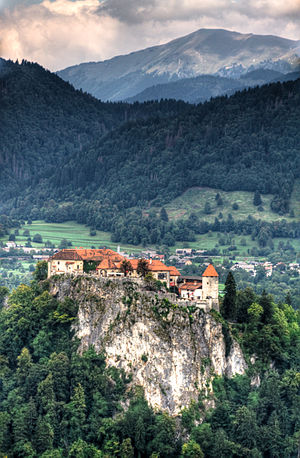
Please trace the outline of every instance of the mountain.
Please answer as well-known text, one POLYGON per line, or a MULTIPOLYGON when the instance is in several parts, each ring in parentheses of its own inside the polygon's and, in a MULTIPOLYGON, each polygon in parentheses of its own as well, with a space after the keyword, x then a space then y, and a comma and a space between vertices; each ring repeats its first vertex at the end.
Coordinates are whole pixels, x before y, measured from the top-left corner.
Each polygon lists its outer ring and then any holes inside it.
POLYGON ((178 81, 152 86, 138 94, 125 100, 130 103, 166 99, 182 100, 189 103, 198 103, 206 101, 213 97, 224 95, 231 95, 235 92, 246 88, 265 84, 270 82, 295 80, 300 78, 300 72, 294 72, 286 74, 273 70, 259 68, 261 69, 250 71, 236 79, 210 75, 203 75, 192 78, 185 78, 178 81))
POLYGON ((90 143, 125 122, 156 115, 165 116, 181 112, 184 108, 183 104, 166 103, 143 106, 123 104, 103 103, 89 95, 76 90, 70 85, 54 74, 35 64, 29 63, 24 61, 20 64, 2 60, 0 70, 0 136, 1 140, 0 161, 0 186, 2 197, 2 203, 18 194, 24 188, 37 185, 41 180, 50 178, 61 165, 68 161, 78 153, 82 154, 90 143))
POLYGON ((59 76, 73 84, 75 88, 80 88, 103 100, 123 100, 134 96, 149 87, 159 84, 163 84, 185 78, 189 78, 208 74, 226 77, 237 78, 247 72, 259 68, 275 70, 284 73, 290 72, 299 66, 299 56, 300 42, 274 36, 246 34, 217 29, 201 29, 193 33, 170 42, 166 44, 149 48, 126 55, 120 56, 101 62, 85 63, 67 68, 58 72, 59 76))
POLYGON ((245 88, 245 85, 238 80, 210 75, 203 75, 193 78, 185 78, 178 81, 155 85, 148 88, 130 98, 125 101, 130 103, 137 102, 143 102, 153 100, 169 99, 182 100, 189 103, 199 103, 210 99, 211 98, 226 94, 231 95, 236 91, 245 88))
MULTIPOLYGON (((196 106, 172 100, 139 104, 103 103, 86 94, 76 90, 58 77, 36 65, 24 62, 20 64, 8 63, 8 71, 4 77, 0 77, 1 117, 0 132, 1 137, 0 208, 2 213, 24 219, 44 219, 49 222, 73 220, 113 233, 114 240, 135 244, 159 243, 174 244, 174 240, 192 240, 195 233, 208 232, 199 221, 187 221, 178 226, 172 223, 162 224, 156 213, 147 219, 142 210, 164 205, 192 187, 211 187, 227 191, 247 191, 273 195, 271 209, 282 214, 289 210, 289 201, 295 180, 300 177, 299 143, 300 105, 300 80, 272 84, 236 92, 232 97, 223 96, 196 106)), ((232 220, 221 226, 230 232, 235 224, 232 220)), ((248 221, 244 231, 254 230, 254 222, 248 221)), ((298 228, 294 226, 289 229, 298 235, 298 228)), ((278 228, 267 229, 279 235, 278 228)))

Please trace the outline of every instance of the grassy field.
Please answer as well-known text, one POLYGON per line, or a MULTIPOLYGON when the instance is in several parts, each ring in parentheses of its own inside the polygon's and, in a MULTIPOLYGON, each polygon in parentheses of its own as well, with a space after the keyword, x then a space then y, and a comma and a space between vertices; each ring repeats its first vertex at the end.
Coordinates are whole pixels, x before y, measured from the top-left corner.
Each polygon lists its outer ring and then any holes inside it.
MULTIPOLYGON (((44 247, 44 242, 49 241, 57 247, 60 243, 62 239, 66 239, 72 243, 72 247, 78 247, 88 248, 93 246, 97 248, 105 246, 109 247, 117 251, 118 244, 110 242, 110 233, 107 232, 97 231, 95 236, 90 236, 90 229, 84 225, 71 221, 63 223, 48 223, 38 220, 29 225, 27 223, 18 230, 20 235, 16 236, 16 244, 25 244, 27 240, 27 236, 23 236, 24 230, 28 229, 32 240, 35 234, 40 234, 42 237, 43 243, 37 243, 31 242, 33 247, 44 247)), ((121 248, 130 251, 139 251, 143 248, 131 245, 122 245, 121 248)), ((8 240, 8 235, 4 238, 0 240, 4 241, 4 242, 8 240)))
MULTIPOLYGON (((230 212, 235 219, 245 219, 249 215, 269 221, 282 220, 282 216, 270 211, 271 195, 261 195, 264 211, 260 212, 253 204, 253 193, 245 192, 226 192, 209 188, 191 188, 179 197, 175 199, 165 207, 171 220, 186 218, 194 211, 202 220, 212 221, 221 211, 225 219, 230 212), (210 204, 212 210, 210 215, 204 214, 204 208, 206 201, 210 204), (218 191, 222 198, 223 206, 217 206, 215 198, 218 191), (232 204, 238 204, 238 209, 233 211, 232 204)), ((71 242, 73 247, 101 247, 106 246, 116 250, 118 243, 112 243, 108 232, 97 231, 96 236, 90 236, 90 228, 72 221, 61 223, 46 223, 42 221, 34 221, 31 225, 26 224, 19 230, 19 234, 16 238, 17 243, 26 244, 27 236, 22 235, 25 229, 29 229, 31 240, 36 233, 42 236, 43 244, 32 243, 32 247, 43 247, 45 242, 49 241, 57 247, 63 238, 71 242)), ((209 233, 202 235, 198 235, 195 242, 179 242, 169 250, 173 253, 176 248, 188 247, 196 249, 211 249, 216 247, 223 234, 209 233)), ((290 207, 294 212, 295 218, 284 216, 287 221, 300 220, 300 179, 295 184, 291 199, 290 207)), ((229 245, 236 245, 240 256, 247 256, 247 250, 258 245, 249 237, 235 236, 229 245)), ((129 252, 141 251, 143 246, 122 245, 121 250, 129 252)), ((300 240, 290 240, 296 250, 300 252, 300 240)), ((274 243, 276 247, 281 239, 275 239, 274 243)), ((5 243, 8 239, 8 235, 1 240, 5 243)), ((152 245, 147 248, 156 248, 152 245)))
MULTIPOLYGON (((72 247, 79 247, 88 248, 93 246, 97 248, 106 246, 117 251, 118 244, 110 241, 110 233, 106 232, 97 231, 95 236, 90 236, 90 229, 84 225, 71 221, 63 223, 47 223, 39 220, 33 221, 31 225, 26 224, 19 229, 19 234, 16 238, 16 244, 26 244, 27 237, 22 235, 25 229, 29 230, 31 240, 36 233, 42 236, 43 244, 31 242, 33 247, 44 247, 45 242, 50 240, 57 248, 62 239, 66 239, 72 243, 72 247)), ((196 235, 196 242, 177 242, 175 246, 170 248, 170 252, 174 252, 178 248, 188 247, 201 250, 214 248, 223 234, 213 232, 202 235, 196 235)), ((247 249, 257 246, 256 242, 252 241, 250 236, 234 236, 231 241, 230 245, 237 245, 239 252, 243 255, 247 255, 247 249), (246 246, 243 246, 242 240, 246 241, 246 246)), ((146 248, 141 246, 125 245, 122 244, 120 247, 122 251, 133 252, 140 251, 146 248)), ((2 241, 8 241, 8 236, 2 239, 2 241)), ((155 249, 153 245, 148 247, 155 249)), ((221 247, 226 248, 227 244, 221 247)))
MULTIPOLYGON (((271 195, 261 195, 263 211, 259 211, 257 207, 253 205, 253 199, 254 193, 242 191, 227 192, 216 189, 208 188, 191 188, 184 193, 165 206, 170 219, 175 219, 187 218, 192 212, 196 214, 206 221, 213 222, 215 217, 221 212, 226 219, 230 212, 235 219, 246 219, 248 214, 257 219, 262 219, 266 221, 274 221, 282 219, 283 217, 271 211, 270 206, 273 196, 271 195), (215 199, 216 193, 219 193, 223 201, 223 205, 218 206, 215 199), (205 214, 204 209, 206 202, 210 204, 211 210, 211 214, 205 214), (238 210, 232 209, 233 204, 238 204, 238 210)), ((291 221, 300 218, 300 180, 298 180, 295 185, 291 198, 290 208, 294 210, 295 218, 284 216, 287 221, 291 221)))
MULTIPOLYGON (((36 233, 42 236, 43 243, 32 243, 32 247, 44 247, 45 242, 50 240, 57 248, 62 239, 66 239, 72 243, 72 247, 79 247, 88 248, 93 246, 97 248, 105 246, 117 250, 118 244, 110 242, 110 233, 106 232, 97 231, 96 236, 90 236, 90 230, 85 226, 75 222, 57 223, 48 223, 41 221, 33 221, 31 225, 26 224, 19 229, 19 234, 16 238, 16 243, 21 244, 26 244, 27 237, 22 235, 25 229, 29 229, 31 240, 36 233)), ((205 234, 196 236, 196 241, 192 242, 177 242, 175 246, 170 248, 170 252, 174 252, 178 248, 188 247, 200 250, 209 250, 218 246, 221 250, 231 245, 235 245, 240 256, 248 256, 248 248, 257 247, 257 242, 253 241, 250 236, 242 236, 234 235, 230 241, 224 245, 218 245, 221 238, 224 238, 224 234, 212 232, 205 234)), ((136 252, 145 249, 145 247, 122 244, 120 247, 122 251, 131 252, 136 252)), ((296 250, 300 252, 300 239, 290 239, 290 242, 296 250)), ((275 250, 281 240, 286 244, 287 239, 279 239, 274 239, 274 246, 275 250)), ((4 243, 8 240, 8 236, 1 239, 4 243)), ((147 247, 154 249, 157 247, 151 246, 147 247)))

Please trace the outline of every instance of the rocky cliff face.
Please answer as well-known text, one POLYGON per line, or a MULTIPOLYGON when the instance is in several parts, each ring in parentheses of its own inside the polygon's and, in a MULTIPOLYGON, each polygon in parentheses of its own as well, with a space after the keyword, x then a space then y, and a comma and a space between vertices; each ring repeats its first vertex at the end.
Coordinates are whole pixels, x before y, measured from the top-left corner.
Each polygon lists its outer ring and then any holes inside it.
POLYGON ((140 385, 144 388, 146 398, 151 405, 175 415, 184 407, 188 407, 192 400, 197 400, 200 392, 210 393, 212 380, 215 375, 231 376, 244 373, 246 365, 242 352, 237 342, 233 341, 229 354, 225 357, 225 344, 222 332, 222 325, 216 321, 212 315, 201 310, 188 308, 189 303, 178 302, 174 295, 155 292, 146 290, 142 283, 138 284, 131 281, 118 279, 113 280, 84 277, 71 277, 65 276, 51 281, 51 293, 61 300, 67 296, 75 300, 79 304, 78 321, 75 328, 77 337, 81 339, 80 352, 93 345, 98 352, 105 351, 108 364, 124 370, 128 374, 132 374, 132 383, 140 385))

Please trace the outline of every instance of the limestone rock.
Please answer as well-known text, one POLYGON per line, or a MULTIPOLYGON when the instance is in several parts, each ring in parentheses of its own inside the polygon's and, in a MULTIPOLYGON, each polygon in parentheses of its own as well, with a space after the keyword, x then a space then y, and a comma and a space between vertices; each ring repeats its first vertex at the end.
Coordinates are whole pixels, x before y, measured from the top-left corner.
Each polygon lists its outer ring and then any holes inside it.
POLYGON ((51 280, 51 292, 60 299, 69 296, 79 304, 78 321, 75 327, 76 334, 80 341, 80 351, 84 351, 92 344, 97 352, 105 351, 107 364, 122 369, 128 374, 132 374, 132 383, 143 387, 147 401, 155 408, 165 410, 172 415, 178 414, 182 408, 188 407, 192 400, 197 401, 200 391, 208 394, 211 390, 211 384, 214 376, 243 374, 247 367, 240 347, 234 340, 229 356, 225 358, 225 344, 222 332, 222 325, 215 320, 211 314, 199 309, 193 310, 188 302, 177 301, 175 295, 145 290, 142 280, 138 283, 123 279, 99 279, 82 276, 74 277, 65 276, 51 280))

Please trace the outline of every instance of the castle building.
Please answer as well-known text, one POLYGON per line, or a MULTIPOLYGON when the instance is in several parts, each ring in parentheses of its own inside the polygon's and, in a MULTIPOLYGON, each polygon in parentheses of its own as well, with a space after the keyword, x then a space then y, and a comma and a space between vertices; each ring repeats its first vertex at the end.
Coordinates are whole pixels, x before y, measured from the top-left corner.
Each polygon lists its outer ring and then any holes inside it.
MULTIPOLYGON (((48 259, 48 278, 54 275, 67 274, 79 275, 88 274, 100 277, 121 277, 138 278, 141 276, 138 270, 139 259, 129 259, 118 253, 109 249, 89 249, 77 248, 75 249, 64 249, 56 253, 48 259), (129 266, 128 271, 124 272, 124 260, 129 266)), ((162 261, 152 259, 145 260, 147 269, 155 279, 165 283, 168 288, 172 287, 178 287, 180 297, 185 300, 193 301, 195 305, 206 310, 214 309, 219 310, 218 291, 218 274, 212 264, 208 266, 201 277, 182 277, 176 267, 172 266, 166 266, 162 261)))
POLYGON ((219 276, 213 265, 209 264, 201 277, 191 276, 193 277, 182 277, 182 282, 179 286, 179 291, 181 298, 196 302, 200 306, 204 306, 201 308, 213 309, 219 310, 219 276))
MULTIPOLYGON (((53 275, 64 274, 81 274, 89 272, 102 277, 120 277, 125 276, 122 267, 122 262, 126 260, 131 265, 131 269, 125 274, 129 277, 136 278, 141 277, 137 270, 139 259, 128 259, 120 254, 109 249, 81 249, 63 249, 48 259, 48 278, 53 275)), ((181 273, 173 266, 166 266, 161 260, 146 260, 148 271, 152 274, 155 279, 166 283, 168 287, 176 285, 181 273)))

